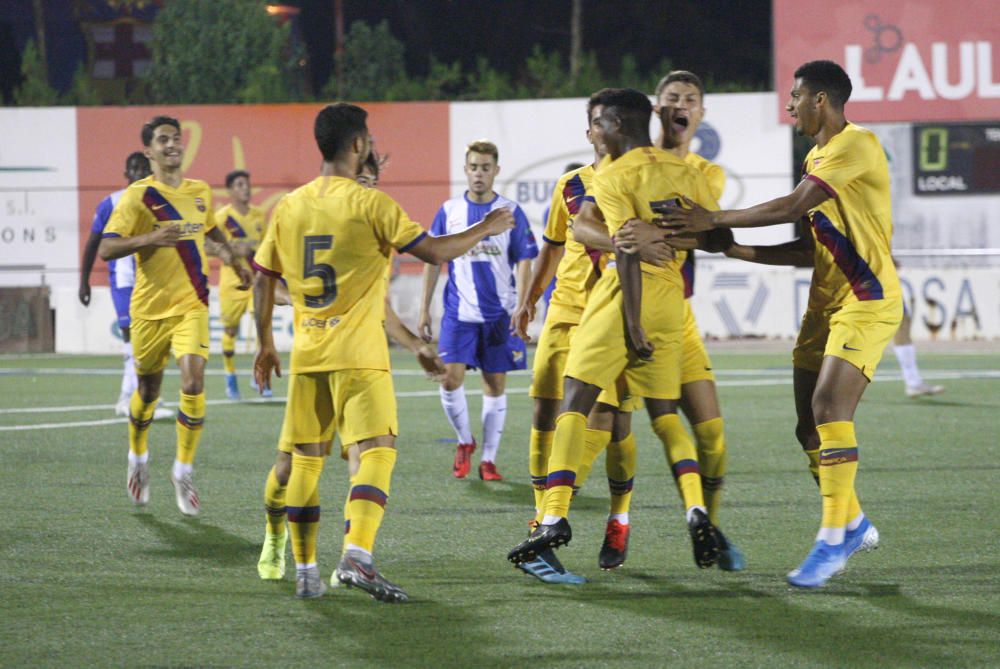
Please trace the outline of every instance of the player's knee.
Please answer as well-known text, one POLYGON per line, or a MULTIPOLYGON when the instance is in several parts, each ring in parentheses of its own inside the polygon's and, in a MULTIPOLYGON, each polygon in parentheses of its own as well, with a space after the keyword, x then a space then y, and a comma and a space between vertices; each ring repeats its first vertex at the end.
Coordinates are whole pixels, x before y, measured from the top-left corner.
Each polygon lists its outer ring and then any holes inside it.
POLYGON ((810 422, 799 421, 796 426, 795 431, 795 436, 804 450, 814 450, 819 447, 819 438, 814 425, 810 422))
POLYGON ((559 404, 558 400, 544 399, 536 399, 534 404, 533 423, 535 429, 542 431, 553 431, 555 428, 555 420, 557 416, 559 404))
POLYGON ((182 380, 181 389, 181 393, 188 395, 197 395, 202 393, 204 389, 204 382, 202 378, 191 378, 193 379, 182 380))
POLYGON ((274 466, 274 471, 275 477, 279 485, 283 486, 287 485, 291 471, 291 456, 288 454, 281 453, 277 459, 274 466))

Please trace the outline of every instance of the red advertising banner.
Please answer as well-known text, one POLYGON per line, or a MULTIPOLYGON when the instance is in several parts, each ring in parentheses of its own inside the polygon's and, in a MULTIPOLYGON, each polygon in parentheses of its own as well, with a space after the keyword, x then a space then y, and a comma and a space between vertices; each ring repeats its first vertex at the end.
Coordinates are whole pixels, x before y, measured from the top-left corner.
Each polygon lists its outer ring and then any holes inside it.
MULTIPOLYGON (((313 137, 313 122, 321 105, 234 105, 230 106, 180 106, 77 109, 77 140, 79 175, 80 247, 86 243, 96 206, 106 195, 127 185, 123 176, 125 159, 130 152, 142 149, 140 134, 143 124, 159 113, 173 116, 181 122, 185 145, 184 176, 205 180, 213 186, 216 209, 229 200, 223 183, 227 172, 244 168, 252 174, 253 202, 269 213, 276 201, 285 193, 317 177, 322 160, 313 137)), ((449 103, 375 103, 363 105, 369 113, 368 124, 379 152, 391 156, 378 185, 399 202, 411 217, 428 227, 440 203, 449 198, 449 103)), ((102 262, 95 265, 94 284, 107 284, 102 262)))
POLYGON ((817 0, 773 0, 774 25, 775 86, 782 104, 778 114, 782 122, 790 121, 783 107, 793 83, 793 73, 801 63, 824 58, 841 63, 851 78, 854 88, 848 107, 849 119, 864 122, 894 122, 1000 120, 1000 27, 995 0, 966 0, 960 4, 925 0, 881 0, 875 3, 858 0, 843 0, 834 3, 817 0))

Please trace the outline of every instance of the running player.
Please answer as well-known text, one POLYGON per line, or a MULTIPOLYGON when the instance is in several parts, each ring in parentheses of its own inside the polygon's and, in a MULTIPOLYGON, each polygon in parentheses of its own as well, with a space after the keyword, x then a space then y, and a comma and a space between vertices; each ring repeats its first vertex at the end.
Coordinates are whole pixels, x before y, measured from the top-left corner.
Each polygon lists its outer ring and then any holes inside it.
POLYGON ((797 264, 811 255, 814 268, 809 300, 793 355, 795 400, 798 418, 796 434, 819 481, 823 509, 820 531, 807 558, 787 575, 790 584, 802 587, 820 587, 842 570, 852 553, 877 547, 879 533, 862 511, 853 485, 859 461, 853 415, 886 347, 899 327, 903 311, 900 284, 890 253, 892 228, 888 163, 876 135, 846 120, 844 106, 853 90, 849 77, 839 65, 831 61, 812 61, 797 68, 787 108, 797 132, 817 140, 803 164, 804 177, 791 194, 744 210, 709 212, 698 208, 669 210, 664 219, 684 232, 786 223, 807 216, 813 235, 775 247, 732 246, 727 255, 765 264, 797 264))
MULTIPOLYGON (((624 371, 629 391, 644 398, 655 432, 663 443, 683 496, 696 561, 701 568, 713 565, 718 555, 718 542, 704 505, 696 451, 681 427, 675 410, 680 394, 680 350, 683 321, 683 285, 676 264, 666 267, 644 264, 642 270, 641 298, 639 292, 639 259, 616 252, 614 272, 605 272, 594 288, 575 336, 566 365, 562 414, 558 417, 548 469, 544 517, 537 529, 507 555, 516 564, 532 559, 540 550, 566 544, 573 537, 567 518, 573 486, 581 458, 588 414, 602 389, 611 388, 624 371), (677 438, 678 429, 686 439, 677 438)), ((648 128, 652 107, 646 95, 631 89, 603 89, 590 99, 605 108, 591 131, 606 148, 609 156, 594 178, 594 194, 612 235, 628 220, 641 218, 651 222, 654 204, 687 193, 711 208, 715 205, 703 176, 676 156, 653 147, 648 128)))
MULTIPOLYGON (((440 391, 441 401, 446 417, 456 433, 458 444, 453 466, 453 476, 464 479, 471 467, 471 455, 477 446, 472 432, 464 386, 466 368, 481 369, 483 384, 483 450, 479 467, 479 478, 489 481, 502 480, 495 463, 506 416, 507 401, 505 390, 507 371, 527 368, 525 342, 510 332, 510 316, 516 305, 516 293, 524 290, 531 274, 531 259, 537 256, 538 250, 526 216, 517 204, 493 191, 494 181, 500 170, 497 147, 485 139, 467 145, 464 168, 469 188, 462 196, 446 201, 435 216, 430 233, 437 236, 463 230, 494 209, 505 206, 513 211, 517 224, 510 233, 485 240, 468 254, 449 263, 449 274, 444 293, 444 313, 440 328, 439 351, 448 371, 440 391)), ((419 330, 426 342, 431 340, 431 305, 440 272, 440 267, 428 265, 424 270, 423 295, 419 330)))
MULTIPOLYGON (((266 225, 263 211, 250 203, 252 189, 249 173, 244 170, 235 170, 226 175, 225 181, 231 201, 216 212, 216 219, 234 252, 241 258, 251 258, 264 232, 266 225)), ((223 327, 222 348, 226 385, 226 397, 238 401, 240 397, 235 364, 235 348, 242 318, 248 309, 252 309, 252 295, 250 291, 237 289, 241 280, 231 268, 222 266, 219 280, 220 318, 223 327)), ((218 255, 215 246, 210 243, 205 246, 210 255, 218 255)), ((270 397, 272 392, 268 389, 262 392, 263 397, 270 397)))
POLYGON ((192 481, 193 461, 201 435, 205 416, 204 371, 209 345, 208 312, 208 285, 205 273, 204 244, 206 237, 220 244, 220 258, 237 271, 244 291, 253 279, 250 270, 235 255, 221 232, 216 229, 210 186, 202 181, 183 178, 181 171, 184 149, 178 120, 159 115, 143 126, 141 136, 146 157, 150 160, 153 175, 130 184, 113 211, 99 247, 99 254, 105 261, 137 254, 136 280, 130 310, 132 318, 131 331, 139 387, 130 400, 127 490, 134 504, 145 505, 149 500, 148 430, 159 397, 163 374, 172 349, 181 372, 180 402, 177 413, 177 449, 171 475, 177 506, 184 515, 198 515, 201 506, 192 481))
MULTIPOLYGON (((138 385, 130 334, 131 321, 129 307, 135 279, 135 257, 129 256, 108 262, 110 292, 117 316, 117 322, 122 336, 124 365, 119 397, 115 407, 115 414, 128 417, 130 400, 138 385)), ((101 201, 96 210, 89 237, 85 246, 81 263, 81 271, 78 295, 83 306, 89 306, 91 299, 90 276, 104 230, 115 206, 126 190, 122 189, 110 194, 101 201)), ((124 176, 129 184, 149 176, 151 172, 148 158, 141 152, 137 151, 130 154, 126 159, 124 176)), ((154 413, 154 420, 173 416, 168 408, 157 408, 154 413)))
POLYGON ((380 601, 405 601, 407 593, 378 574, 371 554, 388 498, 395 459, 396 409, 387 348, 382 331, 385 294, 385 275, 392 247, 411 253, 426 262, 439 263, 458 257, 490 235, 500 235, 514 226, 513 215, 507 207, 491 211, 481 222, 453 235, 429 238, 386 193, 361 187, 355 180, 370 151, 371 138, 366 124, 367 112, 353 104, 337 103, 320 110, 313 131, 323 158, 320 177, 283 197, 275 208, 270 225, 253 261, 260 273, 255 282, 255 311, 259 347, 255 361, 255 376, 262 389, 270 386, 271 371, 281 374, 271 330, 273 292, 278 275, 286 278, 295 313, 295 330, 286 411, 280 441, 293 450, 286 499, 290 533, 297 570, 296 597, 320 597, 326 589, 316 565, 316 542, 320 516, 318 483, 335 431, 343 444, 357 444, 359 461, 348 496, 349 526, 335 577, 342 583, 361 588, 380 601))

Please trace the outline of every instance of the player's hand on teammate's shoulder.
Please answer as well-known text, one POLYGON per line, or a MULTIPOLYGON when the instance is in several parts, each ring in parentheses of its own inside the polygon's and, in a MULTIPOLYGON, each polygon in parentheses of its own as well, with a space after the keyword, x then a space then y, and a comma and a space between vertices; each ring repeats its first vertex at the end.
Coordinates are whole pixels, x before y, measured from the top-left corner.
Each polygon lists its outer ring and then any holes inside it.
POLYGON ((160 228, 149 233, 149 245, 159 247, 172 247, 180 240, 183 234, 179 224, 174 223, 160 228))
POLYGON ((672 230, 673 234, 698 233, 714 229, 714 225, 711 219, 713 213, 685 196, 681 196, 685 207, 665 206, 655 208, 654 212, 660 215, 654 221, 654 223, 668 229, 672 230))
POLYGON ((417 360, 426 374, 428 379, 437 382, 443 381, 446 373, 446 369, 443 361, 433 347, 425 344, 417 349, 416 354, 417 360))
POLYGON ((674 249, 667 244, 662 230, 639 219, 629 219, 617 232, 614 238, 616 250, 628 254, 637 254, 641 261, 659 266, 664 266, 673 260, 675 256, 674 249))
POLYGON ((486 226, 489 235, 497 235, 515 227, 515 221, 513 213, 508 207, 499 207, 489 212, 480 223, 486 226))

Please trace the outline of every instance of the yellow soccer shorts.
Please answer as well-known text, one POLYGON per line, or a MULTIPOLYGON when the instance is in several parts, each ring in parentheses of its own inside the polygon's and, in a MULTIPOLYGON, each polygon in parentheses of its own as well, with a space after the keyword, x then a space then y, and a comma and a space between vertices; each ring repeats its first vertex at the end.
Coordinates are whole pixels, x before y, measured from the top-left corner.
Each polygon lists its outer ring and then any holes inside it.
POLYGON ((177 359, 187 355, 197 355, 207 360, 209 352, 209 316, 207 310, 201 309, 183 315, 154 320, 133 319, 130 331, 136 370, 139 375, 147 375, 162 371, 166 367, 171 351, 177 359))
POLYGON ((232 327, 238 327, 243 316, 248 311, 252 311, 252 291, 235 291, 235 294, 220 294, 220 321, 223 327, 227 328, 232 327))
POLYGON ((679 287, 660 277, 642 272, 642 305, 641 324, 654 348, 653 357, 647 361, 640 360, 627 348, 620 283, 616 272, 607 271, 595 286, 587 305, 580 325, 574 334, 573 344, 567 358, 566 375, 604 389, 614 388, 616 381, 623 371, 631 395, 657 399, 678 399, 680 395, 680 377, 683 331, 683 294, 679 287))
POLYGON ((287 402, 278 449, 291 454, 295 444, 318 443, 332 440, 335 434, 340 436, 342 456, 346 458, 346 447, 363 440, 381 436, 398 434, 397 407, 391 373, 385 370, 350 369, 289 375, 287 402))
POLYGON ((704 380, 715 382, 715 378, 712 368, 712 364, 708 355, 689 300, 684 301, 684 326, 682 352, 681 385, 704 380))
POLYGON ((824 356, 833 356, 844 359, 859 369, 869 380, 873 378, 884 349, 896 333, 903 315, 902 299, 898 298, 855 302, 830 310, 807 310, 803 317, 801 328, 793 353, 793 363, 795 367, 819 373, 824 356))

